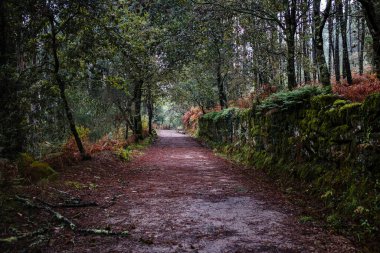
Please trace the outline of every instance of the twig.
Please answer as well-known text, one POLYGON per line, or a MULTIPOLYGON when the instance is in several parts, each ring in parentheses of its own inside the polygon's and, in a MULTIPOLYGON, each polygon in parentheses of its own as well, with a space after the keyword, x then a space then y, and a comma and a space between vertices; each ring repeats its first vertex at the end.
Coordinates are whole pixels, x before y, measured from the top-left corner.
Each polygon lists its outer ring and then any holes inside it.
POLYGON ((51 204, 42 200, 43 199, 37 199, 39 202, 47 206, 54 208, 68 208, 85 207, 92 207, 97 206, 99 205, 95 202, 85 202, 73 203, 69 203, 61 204, 63 203, 57 204, 51 204))
POLYGON ((100 235, 117 236, 128 236, 129 234, 129 232, 127 231, 119 232, 115 232, 110 230, 98 229, 77 229, 77 232, 81 233, 83 235, 100 235))
POLYGON ((71 195, 67 192, 63 191, 57 189, 53 187, 49 187, 49 188, 54 190, 58 192, 59 193, 66 195, 71 195))
POLYGON ((45 233, 48 230, 45 228, 41 228, 43 229, 39 229, 33 232, 27 233, 21 235, 8 237, 9 238, 1 238, 0 241, 2 243, 14 243, 22 239, 29 237, 33 237, 33 236, 45 233))
MULTIPOLYGON (((128 231, 119 232, 115 232, 111 230, 95 229, 81 229, 77 228, 77 225, 67 218, 58 212, 55 211, 50 207, 46 205, 39 205, 35 203, 29 199, 21 197, 16 195, 16 199, 22 202, 26 205, 30 207, 42 209, 46 210, 54 216, 54 218, 68 226, 72 231, 77 232, 84 235, 97 235, 118 236, 125 236, 129 235, 128 231)), ((15 239, 10 239, 13 240, 15 239)))

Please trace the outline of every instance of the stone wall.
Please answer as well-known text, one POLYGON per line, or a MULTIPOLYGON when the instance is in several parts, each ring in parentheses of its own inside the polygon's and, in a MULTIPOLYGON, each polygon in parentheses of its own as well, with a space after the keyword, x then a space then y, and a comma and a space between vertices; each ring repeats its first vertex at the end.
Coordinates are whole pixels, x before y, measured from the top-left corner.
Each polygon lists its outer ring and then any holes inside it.
MULTIPOLYGON (((380 94, 371 95, 362 103, 352 103, 337 96, 325 94, 294 101, 288 106, 277 106, 264 108, 257 105, 248 110, 244 110, 233 108, 206 114, 200 118, 198 134, 200 138, 239 161, 265 170, 271 175, 282 180, 287 180, 298 183, 303 190, 321 199, 329 211, 326 220, 334 225, 341 225, 345 222, 350 222, 360 230, 363 235, 374 234, 380 225, 380 94)), ((286 105, 286 101, 282 101, 282 105, 286 105)))

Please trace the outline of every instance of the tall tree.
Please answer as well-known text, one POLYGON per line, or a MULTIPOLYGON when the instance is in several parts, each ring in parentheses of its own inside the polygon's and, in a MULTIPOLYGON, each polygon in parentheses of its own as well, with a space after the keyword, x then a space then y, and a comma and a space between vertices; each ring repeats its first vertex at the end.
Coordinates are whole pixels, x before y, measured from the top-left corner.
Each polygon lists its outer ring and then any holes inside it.
POLYGON ((329 53, 328 57, 329 67, 329 72, 332 73, 334 68, 333 69, 334 61, 334 39, 333 35, 334 29, 333 18, 331 14, 330 17, 328 19, 328 35, 329 53))
POLYGON ((376 0, 358 0, 362 5, 366 15, 367 24, 371 33, 373 41, 373 47, 374 67, 374 73, 378 76, 376 77, 380 78, 380 2, 376 0))
POLYGON ((296 69, 295 65, 296 43, 296 33, 298 25, 300 24, 303 17, 309 8, 309 1, 305 5, 300 3, 296 0, 282 0, 281 2, 265 1, 249 1, 245 0, 238 3, 227 4, 223 3, 215 3, 218 5, 235 12, 249 14, 257 18, 264 20, 272 25, 274 24, 278 26, 284 35, 284 39, 287 47, 286 58, 286 71, 288 86, 289 89, 294 89, 296 86, 296 69))
POLYGON ((73 115, 67 99, 66 92, 66 87, 67 85, 62 75, 60 67, 61 65, 58 52, 59 48, 57 37, 61 32, 67 32, 71 20, 73 20, 78 15, 80 15, 82 10, 87 6, 80 3, 76 4, 68 4, 65 2, 57 0, 59 1, 47 1, 46 6, 46 14, 49 21, 50 27, 50 40, 51 52, 53 60, 53 67, 54 65, 53 73, 54 79, 59 89, 62 101, 71 132, 74 137, 79 151, 83 159, 89 159, 90 157, 86 152, 79 134, 77 129, 73 115))
POLYGON ((22 21, 23 23, 22 9, 20 5, 13 1, 2 0, 0 3, 0 86, 0 119, 0 154, 3 154, 7 156, 16 156, 20 152, 24 150, 25 134, 25 113, 21 99, 21 93, 23 89, 23 85, 13 77, 17 72, 17 45, 21 44, 18 40, 21 33, 22 21))
POLYGON ((331 0, 328 0, 326 4, 326 8, 322 16, 320 12, 320 8, 321 0, 314 0, 313 11, 314 11, 315 27, 315 34, 314 34, 316 45, 316 56, 318 67, 320 74, 321 83, 325 86, 330 86, 330 75, 327 63, 324 55, 323 36, 323 30, 330 13, 331 4, 331 0))
POLYGON ((340 68, 340 19, 338 13, 337 1, 334 1, 335 13, 335 44, 334 63, 334 69, 336 82, 339 83, 341 74, 340 68))
MULTIPOLYGON (((310 74, 309 54, 309 31, 308 26, 309 28, 308 18, 305 14, 302 20, 302 40, 303 60, 303 66, 304 74, 303 72, 304 77, 304 81, 305 83, 309 83, 311 81, 310 74)), ((304 0, 304 4, 307 4, 307 1, 309 0, 304 0)))
POLYGON ((343 1, 341 0, 337 0, 337 13, 339 17, 341 32, 342 41, 343 57, 343 77, 347 79, 348 84, 352 84, 352 77, 348 51, 347 30, 347 5, 345 5, 345 12, 343 12, 343 1))
POLYGON ((359 17, 358 22, 358 44, 357 48, 358 50, 358 54, 359 74, 362 75, 363 75, 364 71, 364 50, 365 42, 366 28, 365 21, 364 17, 359 17))
POLYGON ((287 50, 287 66, 288 88, 293 90, 296 86, 296 82, 295 61, 295 46, 296 48, 295 40, 295 36, 297 25, 297 0, 283 0, 283 4, 285 8, 285 24, 284 28, 286 36, 287 50))

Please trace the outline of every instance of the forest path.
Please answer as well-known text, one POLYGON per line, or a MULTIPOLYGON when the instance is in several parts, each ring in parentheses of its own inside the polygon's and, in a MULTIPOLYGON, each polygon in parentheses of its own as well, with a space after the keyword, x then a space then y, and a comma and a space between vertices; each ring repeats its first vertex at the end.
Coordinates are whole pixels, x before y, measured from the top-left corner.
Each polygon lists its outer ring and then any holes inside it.
POLYGON ((109 180, 118 178, 118 184, 100 186, 94 193, 98 199, 112 193, 118 198, 115 204, 101 211, 94 209, 76 221, 85 226, 106 226, 118 230, 128 228, 131 235, 125 238, 75 236, 67 246, 53 246, 50 250, 59 249, 64 252, 225 252, 356 252, 351 243, 343 237, 334 235, 320 228, 300 223, 296 208, 292 207, 278 191, 258 178, 248 177, 244 173, 244 169, 214 155, 210 149, 203 147, 191 137, 171 131, 159 131, 159 137, 156 143, 146 150, 145 154, 135 159, 119 171, 107 172, 109 180), (102 186, 107 189, 102 193, 102 186))

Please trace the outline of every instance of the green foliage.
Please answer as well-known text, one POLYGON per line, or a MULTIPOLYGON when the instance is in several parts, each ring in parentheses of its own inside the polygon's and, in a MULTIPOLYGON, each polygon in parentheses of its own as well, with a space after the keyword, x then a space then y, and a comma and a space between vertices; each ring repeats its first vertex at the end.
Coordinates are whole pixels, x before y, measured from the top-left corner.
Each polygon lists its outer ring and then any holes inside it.
POLYGON ((181 117, 183 113, 183 107, 174 103, 170 103, 166 101, 162 101, 161 103, 157 104, 157 106, 153 120, 156 125, 166 128, 170 128, 174 129, 181 126, 182 125, 181 118, 181 117))
POLYGON ((37 182, 43 180, 53 180, 57 178, 58 174, 55 170, 51 168, 49 164, 45 162, 35 161, 33 162, 32 162, 30 166, 26 172, 27 176, 33 181, 31 182, 37 182))
POLYGON ((30 166, 35 160, 33 156, 31 154, 27 153, 20 153, 18 160, 17 158, 17 163, 19 170, 24 170, 30 166))
POLYGON ((131 157, 131 150, 128 148, 120 148, 116 150, 115 153, 119 158, 125 161, 130 161, 131 157))
POLYGON ((68 187, 72 187, 76 189, 82 189, 86 187, 85 185, 79 182, 75 181, 65 181, 65 185, 70 186, 68 187))
POLYGON ((309 223, 314 221, 313 217, 309 216, 303 216, 299 218, 299 221, 302 223, 309 223))
POLYGON ((286 91, 280 92, 273 94, 256 106, 256 111, 259 112, 268 111, 272 109, 278 109, 283 111, 286 110, 291 109, 302 104, 309 101, 310 98, 317 95, 326 93, 325 89, 315 86, 306 86, 290 91, 286 91))

